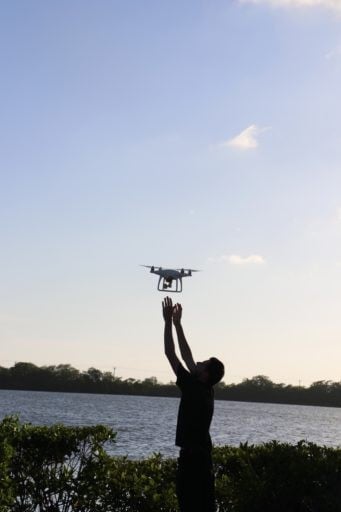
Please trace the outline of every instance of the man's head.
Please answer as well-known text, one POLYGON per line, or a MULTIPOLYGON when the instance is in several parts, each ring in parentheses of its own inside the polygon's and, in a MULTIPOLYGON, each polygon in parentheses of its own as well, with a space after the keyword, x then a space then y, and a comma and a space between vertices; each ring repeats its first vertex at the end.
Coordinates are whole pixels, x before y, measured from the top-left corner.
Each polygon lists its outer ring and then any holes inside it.
POLYGON ((213 386, 219 382, 223 378, 224 374, 224 366, 222 362, 215 357, 211 357, 211 358, 202 362, 197 362, 198 379, 204 382, 213 386))

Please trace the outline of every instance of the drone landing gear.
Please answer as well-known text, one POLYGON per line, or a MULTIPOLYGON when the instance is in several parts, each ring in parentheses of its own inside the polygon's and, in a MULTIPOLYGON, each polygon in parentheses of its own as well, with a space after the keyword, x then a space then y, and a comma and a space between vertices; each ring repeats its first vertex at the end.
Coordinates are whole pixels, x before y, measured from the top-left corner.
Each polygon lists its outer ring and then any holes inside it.
POLYGON ((176 292, 178 293, 182 292, 182 280, 181 278, 177 279, 170 279, 165 278, 162 276, 160 276, 158 284, 158 289, 159 291, 170 292, 176 292))

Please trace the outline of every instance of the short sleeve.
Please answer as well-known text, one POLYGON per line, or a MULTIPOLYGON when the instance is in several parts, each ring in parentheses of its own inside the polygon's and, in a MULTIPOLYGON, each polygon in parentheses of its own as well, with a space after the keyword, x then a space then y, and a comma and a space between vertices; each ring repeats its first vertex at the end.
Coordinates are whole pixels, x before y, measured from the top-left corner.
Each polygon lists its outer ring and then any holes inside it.
POLYGON ((180 363, 178 367, 176 385, 182 390, 186 389, 187 388, 192 384, 193 380, 193 378, 191 374, 185 369, 181 363, 180 363))

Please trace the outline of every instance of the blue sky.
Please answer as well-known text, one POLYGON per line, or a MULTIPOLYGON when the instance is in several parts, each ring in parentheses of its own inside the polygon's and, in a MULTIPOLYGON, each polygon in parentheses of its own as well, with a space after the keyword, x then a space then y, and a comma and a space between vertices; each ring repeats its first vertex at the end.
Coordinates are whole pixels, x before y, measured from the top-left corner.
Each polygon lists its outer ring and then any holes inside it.
POLYGON ((82 370, 92 365, 125 377, 142 378, 153 375, 166 382, 172 378, 162 347, 161 293, 156 291, 156 279, 137 265, 141 263, 169 266, 189 266, 204 270, 184 283, 184 294, 173 297, 184 304, 184 327, 197 360, 215 354, 227 364, 227 383, 262 373, 277 381, 308 384, 317 379, 340 380, 341 234, 341 101, 341 9, 338 0, 243 0, 170 2, 76 1, 42 2, 6 2, 0 6, 0 64, 1 68, 0 137, 0 317, 1 365, 24 360, 40 364, 70 363, 82 370))

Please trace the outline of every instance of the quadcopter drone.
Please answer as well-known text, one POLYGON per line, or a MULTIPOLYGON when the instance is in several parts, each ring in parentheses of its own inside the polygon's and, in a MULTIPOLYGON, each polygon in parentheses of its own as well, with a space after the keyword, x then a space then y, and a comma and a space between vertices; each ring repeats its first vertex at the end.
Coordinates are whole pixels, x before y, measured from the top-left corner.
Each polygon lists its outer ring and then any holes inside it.
POLYGON ((150 272, 159 275, 158 287, 157 288, 159 291, 176 292, 180 293, 182 290, 182 278, 192 276, 192 272, 197 272, 198 270, 180 268, 182 269, 163 269, 162 267, 158 267, 145 265, 140 265, 150 269, 150 272))

